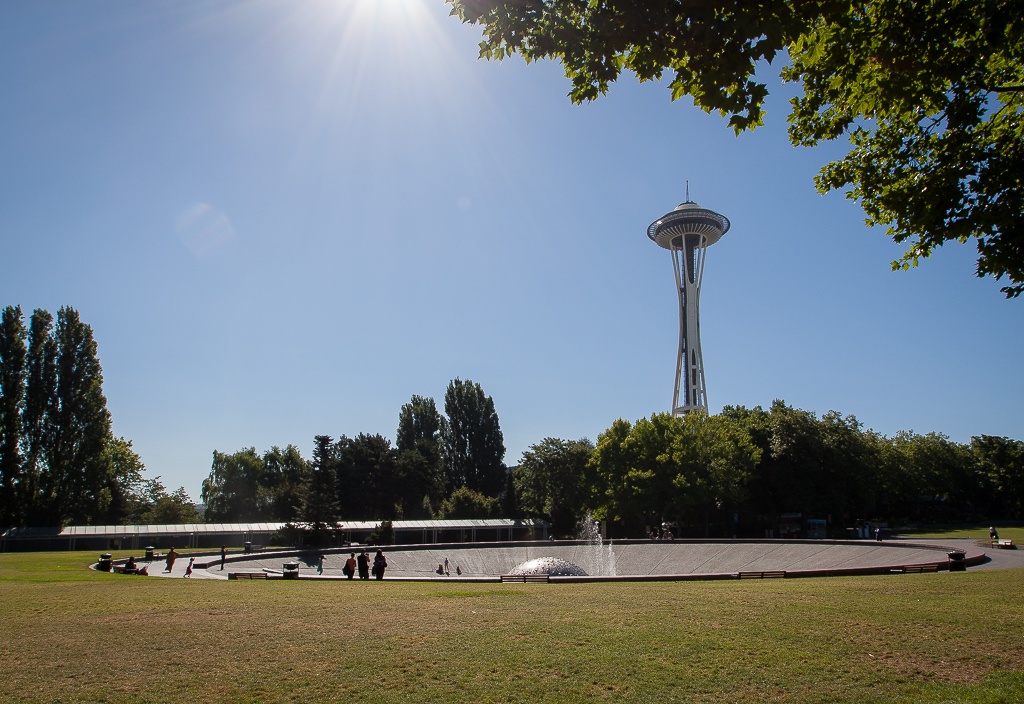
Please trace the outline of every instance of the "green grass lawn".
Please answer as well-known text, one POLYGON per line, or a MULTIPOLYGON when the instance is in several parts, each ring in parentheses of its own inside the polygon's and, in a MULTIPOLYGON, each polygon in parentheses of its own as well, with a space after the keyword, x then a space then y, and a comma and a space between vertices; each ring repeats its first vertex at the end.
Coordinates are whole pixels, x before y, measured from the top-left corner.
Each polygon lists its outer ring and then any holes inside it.
MULTIPOLYGON (((946 526, 928 526, 915 529, 898 531, 899 535, 916 538, 957 538, 983 540, 989 540, 989 525, 966 525, 958 524, 946 526)), ((1007 526, 997 524, 995 527, 1001 539, 1010 539, 1016 544, 1024 544, 1024 526, 1019 525, 1007 526)))
POLYGON ((1024 702, 1024 570, 845 578, 556 585, 529 585, 287 581, 239 582, 132 577, 87 571, 93 553, 7 554, 0 554, 0 700, 34 702, 329 702, 572 702, 1024 702))

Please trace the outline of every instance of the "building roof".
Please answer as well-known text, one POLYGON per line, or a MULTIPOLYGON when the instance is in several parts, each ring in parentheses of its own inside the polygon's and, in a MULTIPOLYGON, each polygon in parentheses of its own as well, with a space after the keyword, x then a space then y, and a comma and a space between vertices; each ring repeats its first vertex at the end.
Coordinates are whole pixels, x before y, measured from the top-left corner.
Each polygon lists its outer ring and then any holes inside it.
MULTIPOLYGON (((3 533, 1 537, 10 539, 54 537, 63 538, 92 537, 104 537, 121 538, 133 536, 246 533, 275 533, 287 524, 280 522, 253 522, 249 523, 195 523, 191 524, 66 526, 62 529, 54 528, 13 528, 3 533)), ((547 525, 546 521, 534 519, 425 519, 421 520, 392 520, 392 528, 397 531, 450 530, 527 527, 542 527, 547 525)), ((371 531, 380 525, 381 521, 344 521, 339 523, 342 530, 355 531, 371 531)))

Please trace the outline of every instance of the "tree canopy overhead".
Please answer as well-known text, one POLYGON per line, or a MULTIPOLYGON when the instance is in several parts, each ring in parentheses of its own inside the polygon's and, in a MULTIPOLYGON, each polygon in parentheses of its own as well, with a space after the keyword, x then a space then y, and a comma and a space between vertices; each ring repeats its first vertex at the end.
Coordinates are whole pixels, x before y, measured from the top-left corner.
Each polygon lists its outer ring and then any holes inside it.
POLYGON ((700 109, 722 114, 738 133, 763 124, 768 84, 757 74, 778 58, 787 62, 778 73, 784 80, 802 84, 803 95, 792 100, 789 133, 793 144, 809 146, 846 136, 852 147, 844 158, 824 166, 815 181, 819 191, 841 190, 862 205, 869 223, 887 226, 887 234, 907 247, 893 269, 908 269, 946 242, 974 242, 978 250, 977 275, 1006 280, 1001 292, 1012 298, 1024 293, 1024 114, 1024 25, 1017 0, 868 0, 853 3, 830 0, 767 0, 751 3, 728 0, 449 0, 453 14, 484 29, 480 56, 495 60, 516 53, 528 60, 560 60, 572 85, 569 95, 574 102, 597 99, 626 69, 642 81, 667 79, 673 100, 689 95, 700 109))

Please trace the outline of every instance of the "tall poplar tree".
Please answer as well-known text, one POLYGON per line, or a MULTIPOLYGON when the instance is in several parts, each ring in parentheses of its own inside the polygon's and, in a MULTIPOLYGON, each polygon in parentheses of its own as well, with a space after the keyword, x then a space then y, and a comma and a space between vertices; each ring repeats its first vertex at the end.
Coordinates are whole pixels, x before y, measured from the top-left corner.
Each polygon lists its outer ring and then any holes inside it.
POLYGON ((55 328, 52 314, 42 309, 34 310, 26 332, 20 306, 7 306, 0 316, 0 525, 56 526, 68 523, 119 522, 130 514, 142 490, 142 463, 125 438, 113 438, 102 385, 102 372, 91 327, 83 323, 74 308, 60 308, 55 328))
POLYGON ((47 445, 45 470, 41 476, 42 516, 52 526, 69 520, 76 523, 88 523, 96 517, 106 514, 111 502, 111 464, 105 449, 111 436, 110 419, 102 389, 102 372, 97 356, 91 327, 82 323, 75 309, 64 307, 59 310, 54 334, 56 343, 56 393, 51 399, 49 411, 52 421, 52 435, 47 445))
POLYGON ((22 462, 20 449, 21 443, 21 418, 24 401, 26 352, 25 341, 26 335, 20 306, 9 306, 4 308, 0 322, 0 527, 17 524, 20 511, 16 493, 21 482, 22 462))
POLYGON ((23 511, 22 517, 30 523, 40 524, 41 502, 39 494, 47 445, 51 436, 51 421, 50 410, 56 390, 56 343, 52 335, 52 315, 46 310, 36 309, 31 316, 28 337, 27 374, 22 424, 23 468, 18 494, 18 502, 23 511))
POLYGON ((492 398, 484 393, 480 385, 469 380, 456 379, 450 382, 445 395, 445 413, 447 417, 442 428, 442 448, 447 488, 449 492, 463 486, 491 497, 499 496, 505 484, 505 468, 503 462, 505 451, 502 434, 492 398))

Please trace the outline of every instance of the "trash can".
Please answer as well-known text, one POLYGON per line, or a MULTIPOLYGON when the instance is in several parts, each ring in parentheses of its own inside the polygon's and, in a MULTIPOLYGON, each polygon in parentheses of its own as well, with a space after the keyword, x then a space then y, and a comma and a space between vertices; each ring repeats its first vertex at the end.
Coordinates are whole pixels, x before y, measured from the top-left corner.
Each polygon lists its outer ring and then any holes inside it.
POLYGON ((252 545, 253 545, 251 541, 246 541, 244 544, 244 552, 246 553, 250 553, 254 550, 252 550, 252 545))
POLYGON ((96 567, 99 571, 110 572, 112 567, 112 553, 102 553, 96 567))
POLYGON ((949 564, 948 568, 950 572, 955 571, 966 571, 966 565, 965 561, 966 553, 962 551, 955 550, 948 552, 948 556, 949 564))
POLYGON ((154 546, 147 546, 143 549, 145 549, 145 557, 146 561, 153 561, 154 558, 155 548, 154 546))
POLYGON ((283 579, 297 579, 299 572, 299 562, 287 562, 283 564, 283 579))

